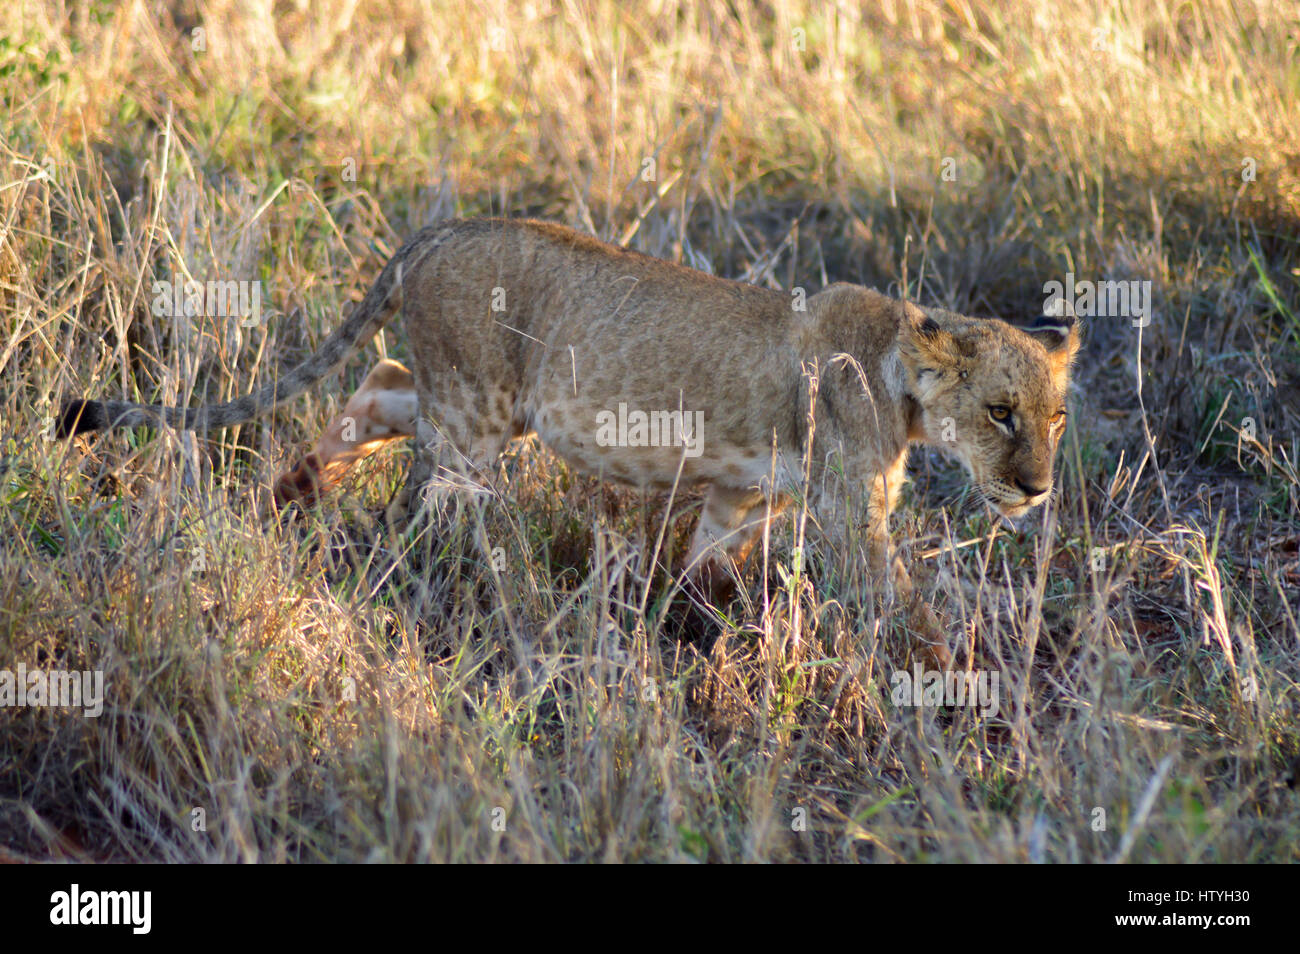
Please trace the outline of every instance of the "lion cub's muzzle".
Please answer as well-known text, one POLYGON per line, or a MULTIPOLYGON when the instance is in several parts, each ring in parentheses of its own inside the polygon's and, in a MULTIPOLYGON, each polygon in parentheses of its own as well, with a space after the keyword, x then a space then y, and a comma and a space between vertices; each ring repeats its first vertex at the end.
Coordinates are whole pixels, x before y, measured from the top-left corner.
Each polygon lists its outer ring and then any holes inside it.
POLYGON ((1005 516, 1015 518, 1023 515, 1032 509, 1047 502, 1051 496, 1053 483, 1050 472, 1045 475, 1035 475, 1026 479, 1024 475, 1013 477, 1009 479, 999 477, 991 479, 980 487, 981 494, 992 507, 1005 516))

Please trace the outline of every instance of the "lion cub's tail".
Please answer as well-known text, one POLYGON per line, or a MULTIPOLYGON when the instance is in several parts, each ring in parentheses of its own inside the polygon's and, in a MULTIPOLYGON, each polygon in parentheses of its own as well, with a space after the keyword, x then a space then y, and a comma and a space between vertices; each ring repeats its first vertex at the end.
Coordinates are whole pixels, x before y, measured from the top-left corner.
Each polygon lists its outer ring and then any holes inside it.
POLYGON ((67 437, 96 430, 165 424, 178 429, 201 431, 236 425, 250 420, 299 395, 319 380, 339 367, 382 328, 402 304, 402 279, 405 257, 403 248, 385 267, 358 307, 315 353, 287 375, 251 394, 226 403, 189 408, 110 401, 69 400, 63 405, 56 429, 57 437, 67 437))

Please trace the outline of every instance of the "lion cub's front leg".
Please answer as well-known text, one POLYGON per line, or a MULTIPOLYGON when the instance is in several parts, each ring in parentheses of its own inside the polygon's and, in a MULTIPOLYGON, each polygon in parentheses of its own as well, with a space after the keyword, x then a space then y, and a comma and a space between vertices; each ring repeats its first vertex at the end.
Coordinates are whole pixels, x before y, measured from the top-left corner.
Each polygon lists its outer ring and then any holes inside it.
POLYGON ((744 565, 767 520, 781 512, 787 504, 786 498, 778 497, 769 504, 767 495, 756 488, 732 488, 715 484, 709 489, 686 562, 688 578, 712 605, 721 606, 730 601, 735 592, 734 572, 744 565))
MULTIPOLYGON (((888 530, 888 516, 894 508, 905 473, 905 455, 900 455, 886 470, 869 482, 870 491, 865 499, 867 567, 877 596, 883 596, 892 591, 914 641, 914 651, 925 665, 939 669, 949 668, 951 664, 946 628, 915 586, 901 559, 894 554, 888 530)), ((845 503, 837 494, 814 491, 811 502, 823 534, 829 544, 838 551, 844 546, 843 532, 848 524, 845 503)), ((858 473, 868 473, 868 465, 864 463, 855 468, 858 473)))
POLYGON ((901 559, 892 554, 888 534, 882 529, 874 529, 868 544, 869 568, 875 580, 881 583, 888 581, 903 609, 905 618, 914 640, 915 651, 926 665, 938 669, 947 669, 952 665, 946 632, 936 613, 925 601, 920 591, 916 589, 901 559))
MULTIPOLYGON (((735 594, 734 571, 743 566, 766 521, 788 507, 788 497, 777 497, 769 507, 767 495, 754 488, 740 489, 713 485, 708 493, 687 561, 688 578, 713 605, 724 605, 735 594)), ((914 585, 902 561, 892 554, 885 517, 875 506, 875 514, 869 522, 868 563, 878 593, 885 593, 890 586, 904 611, 906 622, 915 640, 916 652, 927 666, 944 670, 952 665, 945 627, 914 585)), ((820 500, 816 506, 824 534, 834 547, 838 528, 845 524, 835 516, 839 509, 820 500)))

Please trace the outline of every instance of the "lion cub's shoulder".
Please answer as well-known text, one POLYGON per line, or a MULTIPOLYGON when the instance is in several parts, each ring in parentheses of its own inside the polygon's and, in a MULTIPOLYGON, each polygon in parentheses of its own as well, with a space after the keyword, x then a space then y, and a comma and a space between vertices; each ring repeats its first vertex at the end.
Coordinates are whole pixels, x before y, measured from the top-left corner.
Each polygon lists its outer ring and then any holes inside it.
POLYGON ((810 299, 810 320, 808 330, 819 338, 837 345, 840 349, 864 359, 889 354, 899 342, 900 329, 905 317, 915 325, 923 325, 928 319, 928 313, 911 302, 900 301, 866 286, 840 282, 829 285, 810 299))

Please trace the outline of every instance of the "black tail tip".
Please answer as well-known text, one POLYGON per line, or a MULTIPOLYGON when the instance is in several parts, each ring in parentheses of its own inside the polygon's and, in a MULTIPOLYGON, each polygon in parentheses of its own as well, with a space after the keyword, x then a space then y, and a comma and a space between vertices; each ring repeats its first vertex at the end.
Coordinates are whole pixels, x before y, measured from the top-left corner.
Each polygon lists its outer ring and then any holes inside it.
POLYGON ((62 409, 55 434, 59 438, 67 438, 79 434, 99 430, 107 426, 106 414, 103 406, 100 402, 77 399, 66 402, 62 409))

